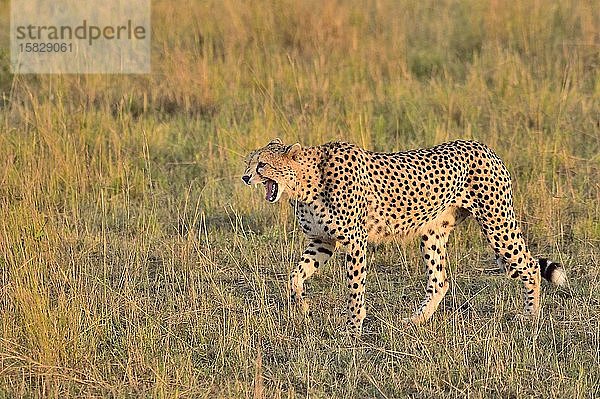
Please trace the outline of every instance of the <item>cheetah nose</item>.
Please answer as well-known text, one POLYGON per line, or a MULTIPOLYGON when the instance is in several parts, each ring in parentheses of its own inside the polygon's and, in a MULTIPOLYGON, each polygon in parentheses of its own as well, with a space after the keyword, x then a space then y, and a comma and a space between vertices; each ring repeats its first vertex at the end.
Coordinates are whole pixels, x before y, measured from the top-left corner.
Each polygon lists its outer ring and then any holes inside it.
POLYGON ((249 184, 251 177, 247 175, 243 175, 245 176, 242 176, 242 179, 245 184, 249 185, 250 183, 249 184))

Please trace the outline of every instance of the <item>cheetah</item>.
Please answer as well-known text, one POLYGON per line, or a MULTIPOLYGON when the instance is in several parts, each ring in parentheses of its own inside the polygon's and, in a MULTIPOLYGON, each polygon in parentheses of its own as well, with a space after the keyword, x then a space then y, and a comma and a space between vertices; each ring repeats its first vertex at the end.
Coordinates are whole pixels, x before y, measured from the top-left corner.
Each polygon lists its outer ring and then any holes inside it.
POLYGON ((412 315, 403 321, 421 324, 430 318, 448 290, 449 284, 445 268, 447 257, 446 248, 450 232, 470 215, 474 217, 495 253, 498 265, 508 277, 521 279, 524 287, 524 315, 535 316, 539 309, 541 276, 557 286, 566 283, 566 275, 561 265, 544 258, 536 259, 530 254, 515 216, 510 175, 504 163, 490 148, 476 141, 459 140, 445 143, 429 148, 390 153, 372 152, 346 142, 333 142, 312 147, 302 147, 299 143, 286 145, 278 138, 248 155, 242 181, 248 185, 264 184, 266 202, 275 203, 287 192, 299 224, 309 240, 296 267, 290 272, 289 283, 291 299, 304 311, 308 311, 303 283, 330 259, 338 245, 345 248, 349 296, 347 301, 348 327, 352 332, 360 334, 365 316, 366 250, 368 242, 378 243, 392 237, 421 236, 420 248, 424 262, 427 281, 425 297, 412 315))

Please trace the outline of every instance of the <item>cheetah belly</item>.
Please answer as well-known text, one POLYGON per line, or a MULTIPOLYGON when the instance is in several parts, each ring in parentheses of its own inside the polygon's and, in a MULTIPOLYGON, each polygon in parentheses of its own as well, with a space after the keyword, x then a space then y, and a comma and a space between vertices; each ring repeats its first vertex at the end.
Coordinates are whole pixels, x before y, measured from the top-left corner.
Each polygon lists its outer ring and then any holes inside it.
POLYGON ((419 229, 414 227, 411 228, 405 225, 406 214, 395 213, 394 215, 382 216, 378 210, 374 212, 369 212, 369 216, 367 219, 366 228, 369 242, 376 243, 380 243, 395 238, 404 238, 415 234, 419 229))
POLYGON ((366 222, 366 228, 368 235, 368 241, 375 243, 380 243, 395 238, 408 238, 420 233, 431 224, 436 222, 449 206, 447 203, 432 203, 426 198, 407 198, 399 199, 400 197, 386 201, 381 201, 375 196, 370 196, 368 203, 368 210, 366 222))

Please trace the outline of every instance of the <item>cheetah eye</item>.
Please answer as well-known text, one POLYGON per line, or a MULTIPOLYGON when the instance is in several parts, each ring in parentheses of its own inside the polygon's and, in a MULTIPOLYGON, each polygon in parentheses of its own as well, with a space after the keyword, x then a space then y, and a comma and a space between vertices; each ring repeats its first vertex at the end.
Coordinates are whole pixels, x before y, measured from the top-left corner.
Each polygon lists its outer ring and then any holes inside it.
POLYGON ((267 165, 263 162, 258 162, 257 164, 257 168, 256 166, 257 171, 260 169, 262 169, 267 165))

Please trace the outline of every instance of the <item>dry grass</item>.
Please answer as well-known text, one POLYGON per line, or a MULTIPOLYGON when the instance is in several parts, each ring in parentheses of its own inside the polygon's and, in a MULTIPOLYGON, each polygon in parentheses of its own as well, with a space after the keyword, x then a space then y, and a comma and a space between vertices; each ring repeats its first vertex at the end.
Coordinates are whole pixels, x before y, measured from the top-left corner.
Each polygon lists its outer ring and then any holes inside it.
MULTIPOLYGON (((452 1, 244 2, 227 0, 199 2, 153 2, 153 74, 146 76, 13 76, 7 73, 8 49, 0 48, 0 228, 0 397, 473 397, 515 397, 585 398, 600 396, 600 9, 590 1, 452 1), (428 145, 455 138, 475 138, 492 146, 507 162, 516 181, 516 206, 533 252, 563 261, 571 278, 570 290, 544 289, 542 320, 527 324, 514 317, 520 308, 519 284, 485 272, 494 259, 473 222, 458 230, 450 244, 451 291, 431 322, 422 328, 402 327, 399 322, 421 298, 424 281, 415 245, 394 243, 370 251, 367 334, 356 342, 339 333, 344 323, 344 287, 341 260, 337 258, 310 283, 309 293, 315 312, 309 324, 290 311, 285 285, 287 272, 298 256, 303 240, 286 205, 270 206, 239 183, 243 154, 276 136, 310 145, 341 138, 377 150, 397 150, 428 145)), ((8 3, 0 1, 0 20, 7 21, 8 3)))

